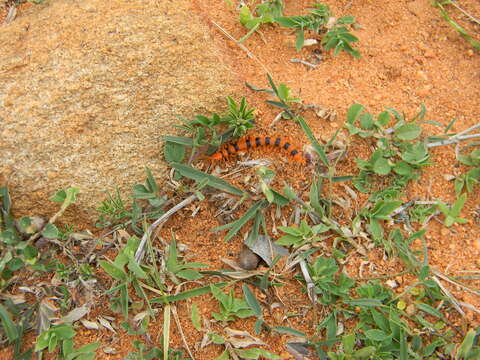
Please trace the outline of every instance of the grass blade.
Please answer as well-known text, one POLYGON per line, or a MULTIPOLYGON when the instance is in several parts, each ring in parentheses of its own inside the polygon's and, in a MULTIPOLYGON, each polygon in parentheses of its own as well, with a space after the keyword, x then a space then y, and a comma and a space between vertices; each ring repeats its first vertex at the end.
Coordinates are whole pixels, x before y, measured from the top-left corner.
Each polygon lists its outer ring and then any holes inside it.
POLYGON ((325 152, 324 147, 319 144, 310 128, 305 121, 302 116, 298 116, 297 119, 303 130, 307 136, 310 142, 318 154, 321 161, 327 166, 329 165, 329 162, 325 152))
POLYGON ((259 318, 262 316, 262 310, 260 305, 254 294, 253 294, 249 288, 246 284, 243 284, 242 287, 245 299, 247 303, 250 307, 254 314, 259 318))
POLYGON ((0 318, 2 326, 7 337, 10 343, 16 340, 19 336, 18 331, 10 316, 9 312, 7 310, 4 306, 0 304, 0 318))
POLYGON ((230 193, 234 195, 243 196, 245 192, 222 179, 195 169, 189 166, 182 164, 176 163, 172 163, 171 166, 178 171, 181 175, 196 181, 198 182, 207 181, 208 186, 230 193))
POLYGON ((228 241, 235 236, 238 231, 252 218, 253 218, 260 209, 269 203, 265 200, 261 200, 256 203, 245 213, 243 217, 236 221, 216 228, 212 229, 213 232, 220 231, 229 228, 231 228, 224 240, 228 241))
POLYGON ((164 360, 168 360, 169 358, 169 347, 170 329, 170 325, 171 315, 170 306, 171 305, 167 304, 164 309, 163 333, 163 358, 164 360))
MULTIPOLYGON (((193 297, 202 295, 210 292, 210 286, 204 286, 189 290, 173 295, 171 295, 155 298, 150 301, 151 304, 158 303, 165 303, 165 304, 177 301, 185 300, 193 297)), ((220 288, 224 287, 232 283, 230 282, 222 282, 214 285, 220 288)))

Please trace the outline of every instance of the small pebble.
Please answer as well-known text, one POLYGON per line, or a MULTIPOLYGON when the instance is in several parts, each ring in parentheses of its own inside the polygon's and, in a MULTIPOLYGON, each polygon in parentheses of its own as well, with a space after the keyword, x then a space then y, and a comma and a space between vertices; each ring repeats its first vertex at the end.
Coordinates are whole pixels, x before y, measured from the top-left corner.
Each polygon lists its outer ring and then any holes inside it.
POLYGON ((247 270, 252 270, 256 269, 260 260, 260 257, 247 248, 248 249, 245 249, 239 254, 238 259, 238 263, 241 268, 247 270))

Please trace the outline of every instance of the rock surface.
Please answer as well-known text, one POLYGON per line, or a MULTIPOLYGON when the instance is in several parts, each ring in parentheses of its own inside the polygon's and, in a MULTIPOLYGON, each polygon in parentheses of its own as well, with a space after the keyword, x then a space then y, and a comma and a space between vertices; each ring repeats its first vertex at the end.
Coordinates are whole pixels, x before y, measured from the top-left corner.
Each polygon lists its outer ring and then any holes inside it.
POLYGON ((156 177, 167 175, 162 153, 162 136, 174 132, 172 125, 179 123, 178 115, 189 118, 195 114, 221 110, 225 103, 224 96, 233 93, 233 83, 229 78, 229 71, 221 62, 211 42, 208 30, 192 12, 187 2, 134 0, 126 1, 83 0, 79 1, 56 0, 39 6, 34 6, 18 16, 11 24, 0 27, 0 143, 0 174, 9 182, 15 207, 21 213, 37 209, 39 213, 51 212, 46 199, 58 189, 75 185, 82 189, 78 208, 91 214, 104 198, 106 190, 114 191, 117 186, 125 194, 129 194, 131 185, 145 180, 145 166, 150 167, 156 177))

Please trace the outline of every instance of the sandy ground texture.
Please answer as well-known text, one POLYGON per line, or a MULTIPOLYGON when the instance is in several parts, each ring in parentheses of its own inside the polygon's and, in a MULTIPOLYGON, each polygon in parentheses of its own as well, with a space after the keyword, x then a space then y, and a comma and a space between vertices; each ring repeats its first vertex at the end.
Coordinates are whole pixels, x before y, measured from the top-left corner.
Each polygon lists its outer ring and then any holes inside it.
POLYGON ((188 117, 198 113, 207 113, 225 106, 224 96, 233 93, 228 68, 222 65, 218 58, 207 28, 189 9, 189 4, 184 2, 135 0, 126 2, 84 1, 59 1, 19 7, 15 21, 0 27, 0 171, 9 181, 17 209, 26 212, 34 208, 44 215, 50 211, 48 202, 43 201, 58 189, 75 185, 83 189, 79 200, 79 209, 90 213, 105 197, 105 190, 114 191, 117 186, 123 191, 129 191, 132 184, 143 178, 146 165, 160 178, 166 174, 162 153, 162 136, 171 130, 173 124, 179 124, 178 116, 188 117))
MULTIPOLYGON (((428 109, 426 118, 448 124, 453 118, 457 118, 453 131, 461 131, 477 123, 480 94, 480 57, 440 16, 427 0, 325 1, 337 16, 353 14, 362 28, 354 31, 360 40, 357 46, 363 57, 357 60, 343 54, 335 58, 323 53, 324 60, 314 69, 290 61, 294 59, 314 61, 314 48, 305 48, 299 53, 294 48, 295 35, 292 31, 268 26, 243 43, 259 61, 253 59, 220 31, 213 21, 238 40, 247 33, 238 21, 238 10, 223 1, 191 1, 191 9, 180 0, 165 3, 165 10, 172 12, 185 5, 185 12, 202 18, 201 28, 209 27, 207 36, 202 30, 201 39, 210 36, 213 53, 218 55, 217 71, 231 73, 241 86, 245 80, 259 87, 268 87, 264 69, 269 70, 277 82, 285 83, 308 104, 314 104, 337 112, 336 119, 326 121, 310 112, 304 114, 318 139, 324 141, 344 125, 347 108, 354 103, 362 103, 374 114, 389 106, 413 116, 424 103, 428 109)), ((224 267, 221 258, 234 259, 242 247, 243 237, 238 235, 228 243, 223 242, 223 234, 206 231, 222 223, 211 215, 219 210, 214 203, 204 201, 181 211, 164 226, 159 236, 168 240, 174 230, 177 240, 188 247, 188 261, 196 261, 208 264, 210 271, 224 267)), ((477 187, 466 203, 461 215, 470 221, 466 224, 447 228, 438 221, 430 221, 426 237, 431 266, 448 275, 455 276, 480 270, 479 221, 475 214, 480 204, 477 187)), ((269 299, 259 292, 255 293, 265 308, 265 322, 275 326, 289 326, 311 335, 319 321, 328 314, 316 313, 320 318, 315 318, 302 284, 296 281, 287 281, 285 286, 278 288, 275 298, 283 303, 278 307, 270 307, 269 299)), ((432 165, 425 169, 420 180, 408 187, 403 200, 413 199, 455 201, 454 185, 445 175, 460 175, 466 168, 457 166, 453 147, 443 146, 432 150, 432 165)), ((196 359, 213 359, 223 351, 220 346, 199 347, 203 334, 192 326, 190 315, 192 303, 198 305, 201 315, 209 318, 218 307, 209 294, 175 304, 186 341, 193 350, 196 359)), ((270 126, 278 111, 263 103, 269 96, 241 87, 237 95, 247 94, 249 103, 257 108, 259 134, 286 134, 300 144, 308 142, 298 125, 285 120, 270 126)), ((348 275, 354 277, 378 277, 403 271, 399 259, 384 259, 381 249, 374 249, 364 256, 353 253, 344 267, 348 275)), ((123 359, 131 349, 131 338, 123 331, 87 330, 80 327, 74 341, 79 345, 100 340, 103 345, 99 359, 123 359), (103 352, 108 346, 116 351, 108 355, 103 352)), ((287 163, 275 155, 266 155, 274 162, 272 167, 277 173, 275 187, 281 188, 284 180, 305 198, 311 177, 309 170, 287 163)), ((369 159, 372 147, 365 141, 357 140, 352 143, 347 158, 338 165, 338 175, 357 174, 354 158, 369 159)), ((291 336, 262 333, 259 337, 268 345, 264 348, 279 354, 283 360, 293 358, 284 348, 291 336)), ((466 316, 462 319, 455 311, 445 315, 451 324, 467 329, 480 325, 480 316, 474 311, 465 307, 466 316)), ((100 314, 116 317, 116 327, 123 319, 109 309, 109 303, 103 299, 95 304, 87 318, 95 322, 100 314)), ((480 309, 480 297, 443 283, 458 299, 480 309)), ((311 1, 286 1, 286 15, 305 13, 311 1)), ((157 344, 161 339, 163 319, 160 312, 148 329, 150 337, 157 344)), ((399 286, 395 291, 398 295, 415 280, 409 275, 394 277, 399 286)), ((254 319, 229 323, 231 328, 253 332, 254 319)), ((172 325, 171 336, 172 347, 183 348, 178 327, 172 325)), ((9 111, 19 113, 24 110, 27 92, 21 101, 10 96, 13 103, 9 111)), ((474 0, 465 0, 460 3, 474 14, 480 14, 480 4, 474 0)), ((249 174, 241 173, 228 179, 238 186, 247 186, 249 174)), ((151 13, 162 4, 135 3, 138 11, 151 13)), ((453 14, 471 31, 480 32, 480 28, 467 21, 460 13, 453 10, 453 14)), ((82 125, 73 120, 70 126, 81 128, 90 135, 96 128, 88 121, 82 125)), ((137 45, 153 52, 153 44, 143 45, 145 33, 133 31, 133 35, 141 37, 137 45)), ((72 6, 63 5, 66 17, 78 12, 82 3, 72 6)), ((178 84, 170 78, 161 83, 178 93, 178 84)), ((188 98, 206 95, 213 81, 198 93, 190 92, 188 98)), ((345 189, 339 184, 333 188, 334 195, 346 197, 345 189)), ((360 196, 350 211, 355 211, 363 206, 366 196, 360 196)), ((110 285, 105 274, 99 271, 99 282, 107 289, 110 285)), ((147 92, 139 95, 148 105, 156 95, 147 92)), ((438 134, 440 130, 424 123, 424 133, 438 134)), ((187 67, 184 81, 191 82, 196 73, 187 67)), ((140 170, 134 175, 124 171, 121 176, 134 176, 135 182, 144 177, 140 170)), ((106 110, 113 112, 124 105, 119 99, 106 110)), ((98 68, 86 70, 85 77, 97 78, 98 68)), ((103 16, 113 16, 107 6, 99 3, 96 12, 105 7, 103 16)), ((23 57, 10 66, 22 72, 23 57)), ((21 35, 21 18, 11 26, 21 35)), ((159 134, 143 133, 150 144, 159 134)), ((248 207, 249 203, 241 207, 235 214, 238 219, 248 207)), ((469 286, 479 289, 479 281, 466 281, 469 286)), ((189 38, 188 46, 199 46, 196 40, 189 38)), ((137 86, 136 82, 123 85, 124 90, 137 86)), ((102 19, 95 30, 110 22, 102 19)), ((220 330, 223 325, 216 323, 211 330, 220 330)), ((105 254, 112 260, 116 254, 112 251, 105 254)), ((231 169, 236 165, 232 162, 223 166, 231 169)), ((72 81, 70 86, 80 86, 81 82, 72 81)), ((350 218, 339 214, 338 221, 350 218)), ((110 75, 104 74, 104 81, 110 81, 110 75)), ((126 34, 122 41, 133 41, 126 34)), ((260 150, 251 156, 263 156, 260 150)), ((272 228, 272 221, 267 220, 268 229, 272 228)), ((124 48, 119 38, 116 46, 124 48)), ((187 112, 197 109, 181 107, 187 112)), ((124 135, 132 142, 133 135, 124 135)), ((237 297, 242 292, 236 286, 237 297)), ((130 8, 130 2, 121 5, 130 8)), ((42 8, 37 16, 47 10, 42 8)), ((158 248, 164 246, 157 240, 158 248)), ((273 212, 266 219, 273 218, 273 212)))

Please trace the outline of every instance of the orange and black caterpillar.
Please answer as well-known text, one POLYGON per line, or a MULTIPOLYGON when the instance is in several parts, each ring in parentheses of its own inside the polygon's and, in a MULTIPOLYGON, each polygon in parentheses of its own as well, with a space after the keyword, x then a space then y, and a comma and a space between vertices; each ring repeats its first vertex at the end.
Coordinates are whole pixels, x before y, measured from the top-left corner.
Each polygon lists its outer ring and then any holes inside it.
POLYGON ((216 161, 227 160, 231 157, 237 155, 241 152, 246 152, 254 148, 264 146, 286 151, 291 160, 304 164, 310 162, 311 158, 310 154, 298 150, 290 143, 288 139, 280 137, 258 136, 247 135, 239 139, 225 144, 217 151, 208 157, 211 160, 216 161))

